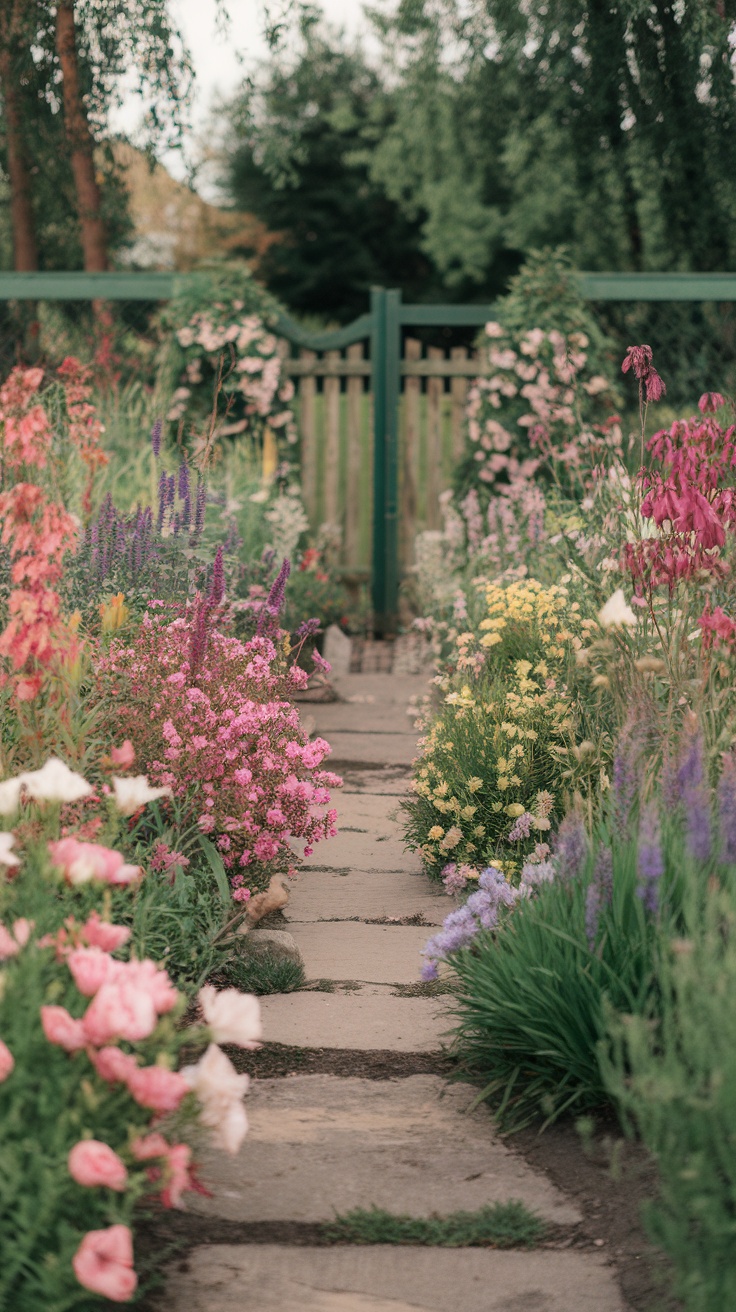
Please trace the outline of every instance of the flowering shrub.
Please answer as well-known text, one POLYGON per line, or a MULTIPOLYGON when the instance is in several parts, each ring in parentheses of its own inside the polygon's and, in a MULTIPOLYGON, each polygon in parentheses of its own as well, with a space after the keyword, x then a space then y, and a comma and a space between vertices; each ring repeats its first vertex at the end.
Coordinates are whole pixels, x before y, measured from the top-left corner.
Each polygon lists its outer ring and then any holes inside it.
POLYGON ((261 440, 267 426, 293 443, 297 437, 290 403, 294 393, 293 383, 285 376, 274 329, 279 307, 252 279, 246 269, 231 266, 221 272, 213 269, 202 275, 168 305, 163 317, 166 326, 173 330, 170 365, 179 382, 167 417, 172 423, 211 412, 214 391, 221 390, 224 405, 218 424, 220 435, 244 434, 261 440))
POLYGON ((186 1003, 162 968, 150 959, 124 958, 132 931, 93 909, 83 918, 64 914, 64 902, 49 896, 54 867, 61 867, 73 890, 82 886, 104 904, 103 890, 121 876, 109 850, 63 838, 46 855, 42 843, 29 846, 22 858, 6 850, 2 862, 8 874, 0 884, 0 1232, 6 1257, 0 1272, 0 1300, 22 1312, 39 1307, 88 1307, 90 1293, 115 1302, 129 1302, 137 1289, 131 1222, 137 1201, 156 1196, 164 1207, 180 1206, 185 1191, 200 1188, 186 1126, 193 1113, 212 1131, 216 1145, 235 1153, 248 1127, 242 1100, 248 1076, 238 1075, 218 1046, 222 1042, 254 1047, 261 1034, 257 1000, 231 991, 203 990, 200 996, 206 1026, 184 1028, 179 1024, 186 1003), (176 1060, 183 1047, 208 1045, 198 1063, 177 1072, 176 1060))
POLYGON ((154 782, 172 789, 203 834, 211 834, 232 877, 236 901, 248 896, 243 877, 261 883, 278 870, 293 871, 296 858, 290 844, 295 837, 305 844, 305 855, 310 853, 314 843, 335 833, 336 812, 329 808, 329 787, 340 783, 337 777, 319 768, 331 749, 323 739, 307 741, 289 697, 307 682, 307 674, 296 666, 288 666, 271 638, 257 635, 245 644, 212 628, 201 628, 191 610, 172 621, 159 606, 150 608, 132 642, 114 640, 99 668, 100 694, 114 702, 120 732, 130 739, 154 782))
POLYGON ((561 811, 560 758, 575 735, 575 705, 566 684, 567 668, 576 647, 581 646, 579 607, 562 587, 543 588, 535 579, 507 585, 481 582, 485 614, 476 627, 458 635, 446 672, 437 678, 444 697, 441 711, 421 741, 413 785, 415 797, 404 806, 409 816, 408 841, 421 852, 432 873, 438 874, 448 861, 479 866, 498 856, 513 873, 519 856, 534 849, 561 811))

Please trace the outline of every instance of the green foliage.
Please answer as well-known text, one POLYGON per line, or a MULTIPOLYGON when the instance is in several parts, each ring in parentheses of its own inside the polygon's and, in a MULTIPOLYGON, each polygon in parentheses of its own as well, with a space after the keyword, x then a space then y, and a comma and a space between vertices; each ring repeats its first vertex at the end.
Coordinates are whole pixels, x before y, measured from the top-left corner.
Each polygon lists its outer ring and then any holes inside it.
POLYGON ((330 1242, 358 1244, 394 1244, 450 1247, 533 1248, 543 1240, 546 1230, 545 1223, 531 1213, 524 1204, 515 1200, 482 1208, 475 1212, 455 1212, 443 1217, 416 1218, 408 1215, 394 1214, 378 1208, 356 1209, 323 1226, 323 1234, 330 1242))
POLYGON ((223 973, 229 987, 260 996, 271 994, 292 992, 301 988, 305 982, 304 968, 299 961, 286 957, 282 957, 261 948, 256 949, 248 945, 247 936, 231 955, 223 973))
POLYGON ((669 1254, 676 1272, 676 1289, 687 1312, 730 1312, 736 1299, 736 1272, 733 1261, 736 1183, 736 1145, 733 1132, 733 1112, 736 1090, 736 891, 732 869, 721 886, 715 881, 694 891, 686 903, 684 923, 677 939, 663 933, 656 958, 659 993, 656 1009, 644 1015, 610 1013, 608 1034, 613 1039, 613 1060, 607 1042, 602 1049, 608 1088, 655 1159, 660 1183, 655 1199, 646 1205, 645 1217, 652 1239, 669 1254))
POLYGON ((606 1036, 606 1006, 635 1015, 645 1015, 651 1003, 651 985, 658 932, 668 933, 677 904, 682 851, 672 847, 663 884, 661 929, 647 916, 637 892, 637 844, 616 839, 613 843, 613 901, 602 910, 593 951, 586 936, 586 898, 588 879, 583 872, 572 880, 559 879, 539 887, 533 898, 520 900, 497 932, 483 934, 473 947, 455 954, 451 961, 457 975, 456 1016, 456 1050, 463 1070, 484 1085, 481 1097, 489 1099, 502 1125, 514 1129, 541 1117, 547 1124, 570 1110, 578 1112, 606 1103, 610 1094, 600 1066, 599 1049, 606 1036))

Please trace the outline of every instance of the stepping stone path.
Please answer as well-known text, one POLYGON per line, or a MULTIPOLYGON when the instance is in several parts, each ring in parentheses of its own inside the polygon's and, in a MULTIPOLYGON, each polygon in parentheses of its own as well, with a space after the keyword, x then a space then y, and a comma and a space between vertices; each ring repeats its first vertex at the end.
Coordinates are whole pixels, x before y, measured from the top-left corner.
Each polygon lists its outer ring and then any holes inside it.
POLYGON ((541 1218, 573 1235, 582 1218, 576 1204, 496 1134, 486 1108, 470 1109, 478 1090, 433 1074, 411 1073, 410 1053, 427 1069, 427 1054, 439 1054, 451 1020, 442 1008, 447 999, 418 988, 421 947, 452 905, 423 875, 416 857, 404 852, 397 809, 406 794, 417 735, 407 711, 410 696, 423 694, 427 680, 419 675, 350 674, 337 681, 341 702, 314 707, 317 731, 333 744, 331 767, 344 775, 345 786, 338 798, 340 837, 318 848, 294 888, 284 916, 306 964, 307 984, 302 991, 262 999, 266 1040, 294 1047, 297 1072, 301 1049, 354 1051, 357 1070, 366 1071, 372 1053, 397 1054, 397 1078, 313 1074, 254 1080, 247 1102, 250 1131, 238 1158, 212 1154, 202 1165, 215 1196, 192 1203, 209 1235, 219 1220, 226 1240, 240 1223, 246 1242, 200 1243, 174 1266, 162 1305, 169 1312, 459 1312, 627 1312, 611 1268, 597 1251, 553 1246, 528 1251, 381 1246, 310 1246, 308 1242, 248 1242, 248 1226, 314 1224, 361 1206, 424 1217, 518 1199, 541 1218))

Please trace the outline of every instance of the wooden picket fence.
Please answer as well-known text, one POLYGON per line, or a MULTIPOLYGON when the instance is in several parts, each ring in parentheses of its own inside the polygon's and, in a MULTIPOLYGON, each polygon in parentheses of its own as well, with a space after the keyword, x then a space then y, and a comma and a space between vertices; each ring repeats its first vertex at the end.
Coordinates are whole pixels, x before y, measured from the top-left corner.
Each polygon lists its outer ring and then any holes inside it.
MULTIPOLYGON (((342 564, 346 571, 360 575, 371 568, 373 436, 374 432, 370 364, 363 341, 345 348, 320 353, 303 348, 291 356, 284 342, 285 367, 296 383, 295 405, 300 441, 301 484, 305 503, 313 527, 325 524, 339 526, 342 542, 342 564)), ((465 443, 465 408, 469 380, 481 371, 477 352, 461 348, 424 347, 418 339, 406 338, 400 367, 402 383, 399 407, 399 541, 401 570, 411 566, 416 532, 441 527, 440 494, 450 483, 453 466, 462 457, 465 443)))

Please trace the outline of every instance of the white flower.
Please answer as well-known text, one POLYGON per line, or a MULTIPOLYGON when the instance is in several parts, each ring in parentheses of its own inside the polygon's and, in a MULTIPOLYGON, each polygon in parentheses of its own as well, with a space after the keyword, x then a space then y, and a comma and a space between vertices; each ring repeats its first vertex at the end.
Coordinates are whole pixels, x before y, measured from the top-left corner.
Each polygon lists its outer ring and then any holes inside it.
POLYGON ((19 809, 20 803, 20 793, 23 780, 22 775, 0 783, 0 814, 5 816, 13 814, 19 809))
POLYGON ((625 600, 623 590, 618 588, 601 609, 598 615, 598 620, 602 627, 607 628, 623 626, 635 626, 637 621, 634 613, 625 600))
POLYGON ((123 778, 113 776, 112 781, 116 806, 121 813, 126 816, 131 816, 141 807, 162 797, 170 797, 172 793, 171 787, 154 788, 150 787, 146 775, 140 775, 135 777, 123 778))
POLYGON ((9 866, 16 866, 20 864, 20 860, 16 853, 12 850, 15 840, 14 834, 7 832, 0 832, 0 865, 9 866))
POLYGON ((218 992, 213 986, 207 986, 200 990, 198 997, 205 1020, 217 1043, 229 1043, 245 1048, 256 1048, 262 1032, 260 1005, 255 996, 243 993, 236 989, 226 989, 218 992))
POLYGON ((211 1043, 197 1065, 184 1067, 181 1072, 202 1106, 200 1121, 214 1132, 214 1141, 217 1146, 233 1154, 237 1152, 247 1131, 248 1125, 243 1099, 249 1085, 248 1074, 238 1074, 227 1057, 216 1044, 211 1043))
POLYGON ((24 774, 19 777, 21 783, 34 800, 65 803, 73 803, 89 796, 93 791, 92 786, 79 774, 73 771, 61 760, 51 756, 40 770, 24 774))

